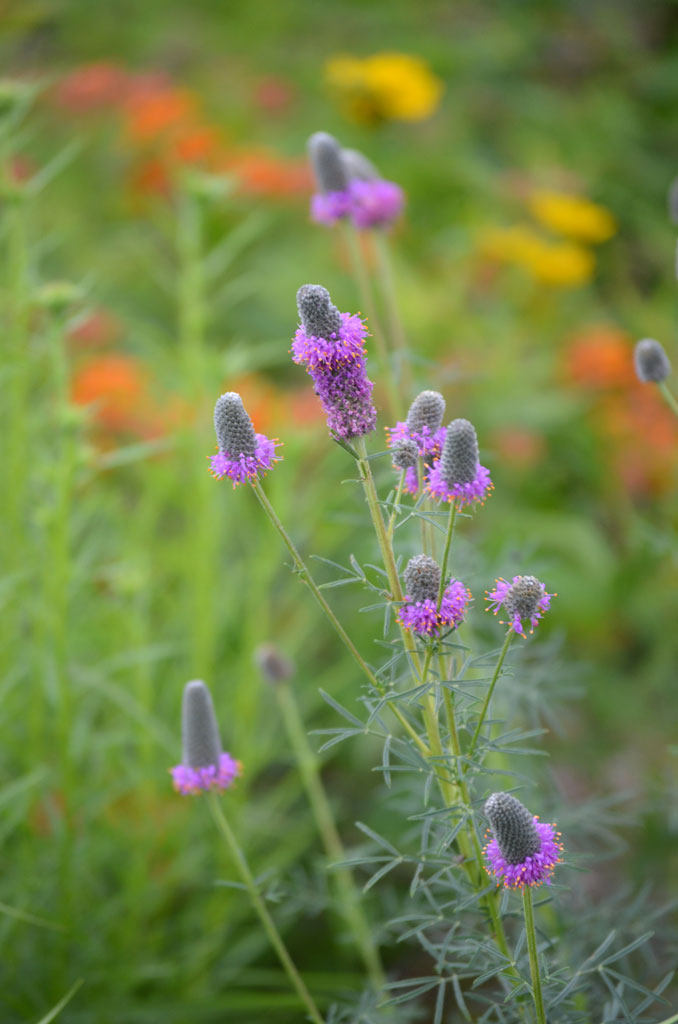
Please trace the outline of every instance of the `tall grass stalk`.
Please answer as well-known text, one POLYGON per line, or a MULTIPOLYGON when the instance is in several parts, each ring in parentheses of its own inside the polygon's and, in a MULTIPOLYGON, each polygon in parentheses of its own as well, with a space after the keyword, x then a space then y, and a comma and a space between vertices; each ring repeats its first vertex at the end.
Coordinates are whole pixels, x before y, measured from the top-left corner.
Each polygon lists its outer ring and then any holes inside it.
POLYGON ((389 335, 393 343, 397 360, 396 388, 407 397, 411 396, 413 389, 412 371, 408 355, 407 339, 399 310, 396 285, 392 265, 390 241, 385 230, 375 229, 370 234, 376 255, 377 275, 384 301, 389 327, 389 335))

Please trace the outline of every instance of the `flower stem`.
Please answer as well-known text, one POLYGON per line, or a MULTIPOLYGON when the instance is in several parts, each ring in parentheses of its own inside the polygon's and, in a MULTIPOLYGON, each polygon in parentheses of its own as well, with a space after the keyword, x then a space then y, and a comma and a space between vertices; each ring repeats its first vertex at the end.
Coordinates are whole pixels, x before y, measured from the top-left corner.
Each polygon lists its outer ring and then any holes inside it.
POLYGON ((406 474, 406 470, 402 470, 398 484, 394 500, 394 506, 391 514, 387 531, 387 537, 390 544, 392 544, 396 518, 404 486, 406 474))
POLYGON ((678 401, 664 380, 658 383, 658 387, 667 403, 670 407, 676 416, 678 416, 678 401))
POLYGON ((546 1019, 541 984, 532 901, 532 891, 530 886, 526 885, 523 888, 523 904, 525 920, 526 934, 532 982, 532 991, 536 1012, 537 1024, 546 1024, 546 1019))
POLYGON ((371 333, 374 337, 378 355, 386 376, 386 387, 389 418, 395 422, 398 418, 398 412, 401 402, 396 383, 383 330, 378 317, 374 295, 358 232, 351 224, 345 221, 343 225, 344 235, 349 252, 354 276, 359 292, 361 304, 364 308, 364 315, 368 317, 371 333))
POLYGON ((271 942, 287 974, 291 984, 304 1004, 314 1024, 325 1024, 320 1014, 315 1003, 297 969, 272 918, 269 913, 259 891, 246 859, 226 818, 216 793, 210 792, 208 801, 211 813, 217 827, 224 838, 254 907, 271 942))
MULTIPOLYGON (((279 534, 291 554, 298 572, 303 582, 308 586, 317 602, 340 638, 377 692, 384 695, 384 687, 369 667, 328 604, 297 549, 269 501, 259 482, 256 480, 251 483, 255 494, 272 524, 279 534)), ((429 753, 428 748, 395 703, 387 701, 389 708, 425 756, 429 753)))
POLYGON ((412 389, 411 369, 407 351, 407 341, 398 309, 397 292, 392 267, 389 243, 384 232, 378 229, 372 232, 372 237, 377 258, 377 268, 389 323, 389 328, 398 359, 398 371, 397 382, 402 383, 402 389, 406 394, 410 394, 412 389))
POLYGON ((457 505, 456 500, 453 500, 451 504, 447 528, 441 568, 441 574, 437 604, 438 611, 439 611, 445 589, 447 568, 449 553, 453 536, 456 517, 457 505))
MULTIPOLYGON (((337 863, 346 860, 346 855, 322 781, 316 757, 308 741, 293 690, 287 683, 274 684, 274 690, 281 711, 287 734, 327 856, 337 863)), ((370 927, 361 905, 360 896, 349 868, 338 866, 334 871, 336 879, 341 910, 354 935, 355 942, 360 951, 373 987, 376 992, 381 992, 385 984, 385 978, 378 949, 373 939, 370 927)))
POLYGON ((512 639, 515 631, 510 627, 507 632, 501 652, 490 683, 476 728, 469 748, 466 755, 470 759, 475 749, 481 729, 486 717, 493 692, 512 639))

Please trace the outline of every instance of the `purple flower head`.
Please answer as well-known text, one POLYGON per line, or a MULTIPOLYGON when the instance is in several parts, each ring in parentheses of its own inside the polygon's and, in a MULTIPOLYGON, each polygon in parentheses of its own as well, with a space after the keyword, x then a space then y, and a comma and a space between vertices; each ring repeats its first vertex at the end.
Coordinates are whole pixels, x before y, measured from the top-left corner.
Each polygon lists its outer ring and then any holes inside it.
POLYGON ((243 405, 240 395, 234 392, 227 392, 219 397, 216 403, 214 413, 214 422, 218 448, 217 454, 210 457, 210 471, 217 480, 227 476, 232 480, 234 487, 246 481, 254 482, 260 473, 264 473, 282 457, 275 455, 275 449, 281 443, 255 432, 251 421, 243 405))
POLYGON ((531 634, 545 611, 549 610, 552 597, 557 595, 546 592, 545 585, 535 577, 518 575, 513 577, 511 584, 503 578, 496 579, 494 590, 487 592, 488 609, 496 615, 502 603, 509 616, 508 623, 501 619, 502 624, 509 624, 511 628, 525 638, 522 620, 527 619, 530 623, 531 634))
POLYGON ((415 441, 411 439, 405 438, 393 446, 393 455, 392 459, 394 467, 402 470, 415 469, 417 465, 419 456, 419 447, 415 441))
POLYGON ((226 790, 241 772, 240 764, 222 750, 218 727, 210 692, 204 682, 196 680, 187 684, 184 690, 182 706, 182 736, 183 746, 182 763, 170 769, 175 790, 183 795, 194 794, 213 789, 226 790))
POLYGON ((459 418, 451 422, 447 428, 440 458, 435 461, 429 476, 429 491, 434 497, 448 501, 456 500, 459 508, 469 504, 478 502, 482 504, 493 486, 488 470, 479 464, 477 435, 473 426, 468 420, 459 418))
POLYGON ((408 563, 404 575, 406 590, 405 601, 397 613, 397 619, 404 627, 420 634, 438 637, 443 629, 456 629, 463 620, 471 594, 460 581, 451 579, 445 589, 438 609, 438 599, 441 571, 434 559, 422 554, 414 557, 408 563))
POLYGON ((352 199, 349 187, 349 178, 342 157, 341 147, 334 137, 324 132, 316 132, 308 139, 308 150, 317 190, 311 201, 311 214, 314 221, 330 226, 351 213, 352 199))
POLYGON ((291 351, 294 362, 305 366, 314 383, 315 390, 327 415, 328 426, 332 435, 346 440, 362 436, 375 428, 377 415, 371 397, 374 384, 367 378, 365 347, 366 328, 360 317, 338 312, 326 289, 317 285, 306 285, 298 290, 297 299, 301 323, 294 337, 291 351))
POLYGON ((496 878, 498 884, 513 889, 550 883, 552 875, 563 848, 560 839, 560 835, 553 824, 543 824, 525 808, 523 804, 508 793, 494 793, 487 799, 484 810, 490 824, 488 835, 489 840, 484 850, 487 863, 486 870, 496 878))
POLYGON ((342 148, 341 153, 342 159, 347 176, 349 180, 356 180, 368 182, 380 180, 381 176, 375 165, 359 150, 342 148))
MULTIPOLYGON (((410 407, 406 421, 400 421, 392 428, 386 428, 388 445, 395 453, 405 444, 414 443, 417 447, 417 453, 424 461, 424 484, 427 483, 429 472, 434 460, 440 455, 445 436, 445 430, 441 425, 446 403, 441 395, 434 391, 424 391, 419 394, 410 407)), ((411 473, 409 467, 406 475, 405 490, 409 493, 416 494, 419 486, 418 475, 413 465, 411 473)), ((400 468, 394 453, 394 466, 400 468)))
POLYGON ((367 229, 375 227, 386 227, 392 225, 401 215, 404 205, 404 194, 401 188, 396 184, 386 180, 380 179, 375 181, 353 180, 350 184, 351 208, 351 216, 356 227, 360 229, 367 229))
POLYGON ((671 364, 662 345, 654 339, 647 338, 637 342, 634 351, 634 364, 637 377, 642 382, 662 383, 671 373, 671 364))

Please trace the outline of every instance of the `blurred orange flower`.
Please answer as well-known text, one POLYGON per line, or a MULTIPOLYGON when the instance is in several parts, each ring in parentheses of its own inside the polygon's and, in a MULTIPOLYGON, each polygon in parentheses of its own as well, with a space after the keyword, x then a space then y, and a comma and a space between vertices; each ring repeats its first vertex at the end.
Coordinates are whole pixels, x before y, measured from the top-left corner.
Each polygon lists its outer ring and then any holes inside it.
POLYGON ((101 356, 84 364, 74 375, 71 390, 73 403, 83 406, 92 406, 93 421, 104 433, 121 434, 131 434, 148 440, 163 435, 176 417, 161 414, 154 402, 149 390, 149 375, 147 369, 141 361, 129 355, 111 354, 101 356))
POLYGON ((195 96, 189 91, 170 86, 148 91, 146 94, 132 96, 125 105, 124 137, 133 144, 141 144, 153 142, 182 126, 187 127, 195 124, 198 105, 195 96))
POLYGON ((116 106, 124 94, 126 79, 126 70, 111 62, 97 62, 77 68, 63 77, 53 89, 52 96, 56 104, 71 113, 86 113, 116 106))
POLYGON ((105 347, 111 344, 120 335, 120 325, 114 315, 104 308, 92 310, 82 319, 77 322, 70 330, 68 337, 73 347, 84 348, 94 348, 105 347))
POLYGON ((223 170, 233 171, 239 179, 242 191, 250 195, 280 197, 307 194, 312 184, 311 174, 307 161, 303 159, 288 160, 266 150, 252 150, 237 154, 224 162, 223 170))
POLYGON ((624 387, 632 383, 635 378, 632 355, 632 346, 628 335, 617 327, 606 325, 595 325, 577 334, 571 339, 566 355, 568 375, 574 381, 587 387, 602 388, 624 387))

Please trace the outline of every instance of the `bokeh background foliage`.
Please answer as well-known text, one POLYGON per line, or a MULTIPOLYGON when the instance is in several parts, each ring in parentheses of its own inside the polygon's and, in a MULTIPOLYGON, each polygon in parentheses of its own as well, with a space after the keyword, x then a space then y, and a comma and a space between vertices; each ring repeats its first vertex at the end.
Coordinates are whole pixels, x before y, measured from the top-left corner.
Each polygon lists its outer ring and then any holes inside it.
MULTIPOLYGON (((351 707, 360 692, 356 671, 284 564, 283 552, 250 493, 211 482, 203 459, 212 450, 211 403, 225 387, 241 391, 257 427, 283 439, 285 460, 266 485, 301 549, 341 561, 373 556, 364 509, 342 452, 330 444, 306 382, 288 358, 296 288, 310 279, 327 285, 341 310, 359 306, 345 251, 335 234, 309 224, 305 138, 320 127, 367 153, 408 194, 408 214, 395 231, 398 289, 419 385, 444 391, 450 414, 472 418, 497 488, 459 553, 476 596, 499 574, 535 567, 559 596, 540 640, 560 650, 544 689, 560 710, 546 717, 538 702, 523 711, 548 724, 549 767, 537 766, 568 805, 592 794, 625 802, 617 858, 574 882, 592 900, 620 886, 652 881, 649 906, 676 894, 675 666, 676 662, 676 433, 657 395, 637 385, 629 366, 633 339, 654 335, 676 361, 675 234, 665 214, 666 187, 675 173, 678 15, 674 4, 523 4, 300 3, 29 3, 5 10, 1 51, 7 75, 38 88, 4 155, 2 292, 8 354, 3 370, 7 521, 3 536, 0 825, 4 866, 0 888, 0 1002, 2 1021, 37 1021, 81 977, 85 987, 62 1013, 65 1021, 292 1021, 299 1013, 241 892, 214 883, 230 876, 200 808, 173 795, 165 767, 177 760, 180 687, 196 675, 211 683, 229 747, 245 764, 245 776, 229 799, 250 858, 279 902, 274 912, 318 997, 360 987, 359 966, 328 906, 321 855, 266 685, 253 667, 253 649, 262 642, 277 642, 298 664, 295 684, 310 728, 336 725, 317 687, 351 707), (564 241, 534 220, 531 198, 543 189, 580 193, 610 210, 617 228, 580 280, 547 278, 496 242, 518 224, 554 246, 564 241), (443 86, 431 115, 405 121, 355 107, 325 78, 328 60, 390 51, 420 57, 443 86), (41 187, 17 203, 12 186, 33 180, 41 187), (54 293, 54 281, 73 281, 78 294, 54 293)), ((348 846, 363 844, 358 819, 387 834, 393 816, 374 768, 382 753, 366 742, 331 749, 324 773, 348 846)), ((356 615, 362 595, 347 586, 328 592, 362 649, 377 660, 378 615, 356 615)), ((386 956, 397 977, 425 973, 414 949, 402 945, 386 956)), ((377 916, 399 913, 396 885, 367 897, 377 916)), ((472 629, 491 646, 497 639, 477 608, 472 629)))

